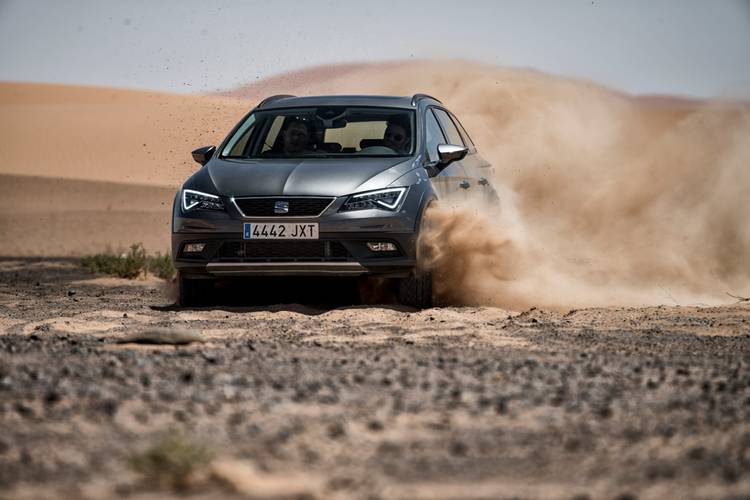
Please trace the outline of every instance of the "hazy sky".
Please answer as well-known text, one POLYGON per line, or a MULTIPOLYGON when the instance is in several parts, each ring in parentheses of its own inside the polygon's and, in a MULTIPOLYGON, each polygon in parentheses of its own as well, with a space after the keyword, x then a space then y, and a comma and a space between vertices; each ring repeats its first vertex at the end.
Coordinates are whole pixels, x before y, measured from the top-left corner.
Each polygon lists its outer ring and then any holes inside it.
POLYGON ((266 2, 236 1, 68 1, 0 0, 0 80, 44 81, 193 92, 205 92, 228 88, 292 69, 324 63, 419 58, 459 57, 500 65, 530 67, 553 73, 584 77, 635 93, 674 93, 700 96, 749 94, 750 84, 750 0, 596 0, 449 2, 384 1, 288 1, 266 2))

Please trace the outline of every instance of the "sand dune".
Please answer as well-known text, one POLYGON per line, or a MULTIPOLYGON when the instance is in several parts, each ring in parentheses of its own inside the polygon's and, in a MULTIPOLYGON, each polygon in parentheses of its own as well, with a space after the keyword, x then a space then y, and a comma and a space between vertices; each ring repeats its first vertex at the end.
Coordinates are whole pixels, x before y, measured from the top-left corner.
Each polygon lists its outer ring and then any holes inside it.
POLYGON ((104 88, 18 83, 0 83, 0 167, 0 173, 177 186, 197 168, 189 152, 202 145, 217 144, 240 117, 249 110, 249 105, 230 98, 189 96, 104 88))
POLYGON ((170 216, 174 189, 170 188, 133 184, 24 176, 0 175, 0 197, 3 201, 0 212, 0 256, 77 256, 107 250, 119 251, 127 249, 132 243, 141 242, 151 252, 168 252, 170 245, 170 216))
POLYGON ((217 143, 251 105, 231 98, 187 96, 104 88, 14 83, 0 83, 0 196, 0 255, 80 255, 107 250, 125 250, 131 243, 140 242, 151 252, 168 252, 170 243, 170 211, 175 189, 199 166, 191 158, 190 151, 199 146, 217 143))

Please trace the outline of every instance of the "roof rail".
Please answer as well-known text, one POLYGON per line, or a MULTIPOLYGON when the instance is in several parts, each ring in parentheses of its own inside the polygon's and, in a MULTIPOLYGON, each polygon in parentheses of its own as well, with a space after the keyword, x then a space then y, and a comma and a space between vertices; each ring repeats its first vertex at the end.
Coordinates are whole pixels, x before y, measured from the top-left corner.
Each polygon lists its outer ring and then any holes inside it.
POLYGON ((285 98, 296 97, 296 96, 288 94, 277 94, 279 95, 274 95, 266 98, 261 101, 256 107, 261 108, 265 105, 277 100, 285 98))
POLYGON ((442 104, 440 100, 434 97, 427 94, 422 93, 418 93, 413 95, 411 103, 412 106, 415 106, 418 100, 425 98, 430 99, 432 99, 442 104))

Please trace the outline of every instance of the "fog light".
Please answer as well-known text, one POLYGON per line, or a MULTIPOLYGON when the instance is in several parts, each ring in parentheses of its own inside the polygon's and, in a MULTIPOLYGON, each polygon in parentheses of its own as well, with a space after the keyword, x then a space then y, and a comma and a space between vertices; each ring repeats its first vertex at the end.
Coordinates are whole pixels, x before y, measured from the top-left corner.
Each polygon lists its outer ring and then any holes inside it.
POLYGON ((184 246, 183 252, 186 253, 198 253, 202 252, 205 246, 205 243, 189 243, 184 246))
POLYGON ((370 251, 377 252, 393 252, 397 250, 395 243, 385 242, 368 242, 367 245, 370 251))

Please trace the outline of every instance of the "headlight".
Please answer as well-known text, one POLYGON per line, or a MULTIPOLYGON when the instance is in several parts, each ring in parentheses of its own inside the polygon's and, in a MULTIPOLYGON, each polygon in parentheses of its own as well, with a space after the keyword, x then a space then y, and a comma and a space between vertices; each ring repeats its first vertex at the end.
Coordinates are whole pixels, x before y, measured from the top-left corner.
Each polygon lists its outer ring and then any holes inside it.
POLYGON ((360 193, 351 195, 342 206, 339 211, 352 211, 370 209, 381 209, 390 211, 394 211, 398 209, 408 189, 407 187, 398 187, 360 193))
POLYGON ((219 197, 215 195, 188 189, 182 189, 182 208, 183 212, 188 212, 196 209, 219 210, 223 211, 224 207, 223 203, 219 197))

